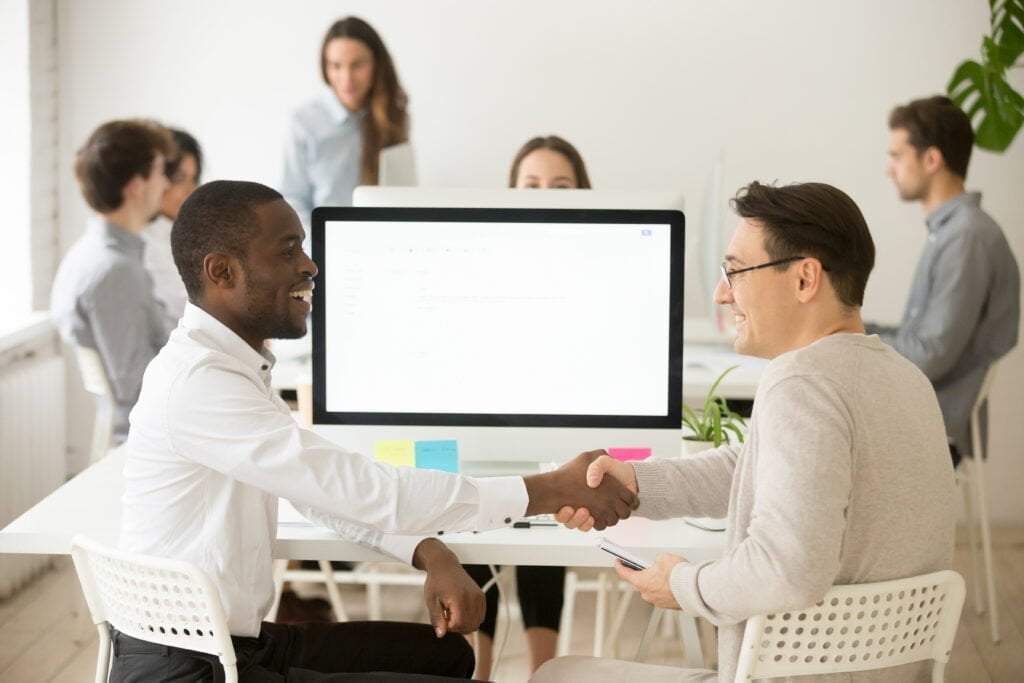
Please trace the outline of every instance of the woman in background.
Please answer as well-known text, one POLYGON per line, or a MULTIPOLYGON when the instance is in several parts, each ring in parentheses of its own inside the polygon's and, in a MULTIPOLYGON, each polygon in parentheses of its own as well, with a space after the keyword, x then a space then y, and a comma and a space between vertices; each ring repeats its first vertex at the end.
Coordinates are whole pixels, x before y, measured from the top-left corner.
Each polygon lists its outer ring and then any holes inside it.
MULTIPOLYGON (((556 655, 558 634, 564 598, 565 567, 519 566, 516 570, 517 587, 530 657, 531 673, 556 655)), ((534 137, 525 143, 515 156, 510 172, 509 187, 547 189, 590 189, 590 183, 584 163, 578 151, 568 141, 556 136, 534 137)), ((498 590, 493 586, 486 593, 487 606, 485 618, 477 635, 477 667, 473 677, 486 680, 491 677, 494 638, 498 608, 498 590)), ((482 587, 493 577, 487 565, 466 565, 467 573, 482 587)))
POLYGON ((318 97, 294 112, 286 150, 281 192, 296 211, 308 231, 312 209, 316 206, 350 206, 353 189, 358 185, 375 185, 378 179, 378 157, 382 149, 408 140, 407 97, 401 86, 391 57, 376 31, 367 22, 355 17, 348 17, 333 23, 324 37, 321 52, 321 74, 328 87, 318 97))

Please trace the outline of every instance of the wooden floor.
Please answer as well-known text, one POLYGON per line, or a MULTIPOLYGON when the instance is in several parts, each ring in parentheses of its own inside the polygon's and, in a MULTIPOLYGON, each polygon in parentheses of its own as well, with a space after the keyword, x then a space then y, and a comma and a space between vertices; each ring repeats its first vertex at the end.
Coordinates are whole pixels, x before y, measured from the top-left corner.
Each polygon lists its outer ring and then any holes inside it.
MULTIPOLYGON (((0 603, 0 681, 14 683, 92 681, 97 647, 96 631, 83 615, 84 605, 70 559, 58 558, 52 571, 46 572, 18 594, 0 603)), ((955 568, 968 579, 968 595, 947 674, 946 681, 1009 683, 1024 681, 1024 526, 994 529, 996 572, 1002 642, 994 646, 989 635, 987 616, 979 617, 975 613, 966 547, 958 543, 955 568)), ((508 638, 504 660, 494 675, 496 680, 514 682, 528 680, 525 642, 519 625, 515 623, 508 638)), ((425 621, 417 588, 385 588, 385 618, 425 621)), ((574 654, 591 654, 594 611, 593 594, 582 594, 577 601, 577 615, 571 649, 574 654)), ((620 646, 620 655, 627 656, 634 650, 647 620, 642 604, 634 600, 620 646)), ((678 644, 673 639, 660 639, 653 645, 649 662, 679 665, 683 658, 678 644)), ((352 619, 365 614, 365 600, 357 589, 343 595, 352 619)))

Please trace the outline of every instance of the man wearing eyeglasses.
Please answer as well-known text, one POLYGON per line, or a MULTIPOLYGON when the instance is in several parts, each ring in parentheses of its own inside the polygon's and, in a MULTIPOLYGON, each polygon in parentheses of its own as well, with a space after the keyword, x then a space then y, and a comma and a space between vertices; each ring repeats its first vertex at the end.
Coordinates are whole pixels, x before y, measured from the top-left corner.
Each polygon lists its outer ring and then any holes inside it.
POLYGON ((945 96, 912 101, 891 111, 890 162, 887 171, 904 201, 920 201, 926 214, 927 241, 917 266, 900 326, 867 325, 868 331, 873 332, 918 366, 933 383, 942 410, 954 464, 971 449, 970 413, 989 366, 1017 345, 1020 310, 1020 279, 1017 263, 1000 227, 980 206, 981 193, 965 191, 965 179, 975 137, 968 116, 945 96))
MULTIPOLYGON (((693 670, 583 657, 556 658, 541 668, 533 681, 729 681, 734 678, 746 620, 754 615, 804 609, 815 604, 832 585, 874 582, 923 574, 952 567, 955 488, 940 411, 929 381, 915 366, 875 336, 866 336, 860 314, 866 283, 874 262, 874 244, 861 212, 847 195, 828 185, 813 183, 774 187, 753 182, 731 202, 741 219, 728 248, 715 302, 730 308, 736 325, 736 350, 771 360, 759 383, 746 442, 707 451, 696 457, 620 462, 603 455, 588 466, 588 484, 596 485, 609 474, 639 494, 640 505, 634 514, 654 519, 688 516, 727 517, 725 551, 719 560, 696 563, 672 554, 661 554, 647 570, 634 571, 617 562, 617 573, 653 605, 704 617, 719 627, 719 671, 693 670)), ((852 676, 843 673, 835 680, 908 681, 927 675, 931 663, 919 663, 852 676)), ((587 510, 563 508, 557 518, 568 526, 588 529, 591 521, 587 510)))

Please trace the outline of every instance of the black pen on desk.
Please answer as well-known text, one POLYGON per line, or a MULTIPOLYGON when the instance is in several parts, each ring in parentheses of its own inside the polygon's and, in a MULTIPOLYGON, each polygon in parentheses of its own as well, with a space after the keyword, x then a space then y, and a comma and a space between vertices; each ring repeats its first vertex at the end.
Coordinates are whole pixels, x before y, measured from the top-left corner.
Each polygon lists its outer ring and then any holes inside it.
POLYGON ((521 529, 525 529, 537 527, 554 527, 558 526, 558 522, 550 521, 534 521, 525 520, 521 521, 518 521, 513 524, 513 528, 521 529))

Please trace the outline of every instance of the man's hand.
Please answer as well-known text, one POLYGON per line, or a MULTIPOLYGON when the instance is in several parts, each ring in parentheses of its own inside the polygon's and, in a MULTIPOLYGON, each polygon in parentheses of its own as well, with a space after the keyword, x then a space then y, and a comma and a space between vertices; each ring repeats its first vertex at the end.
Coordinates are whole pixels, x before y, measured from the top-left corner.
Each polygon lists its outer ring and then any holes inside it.
POLYGON ((642 599, 657 607, 668 609, 682 609, 671 590, 670 579, 672 571, 679 563, 689 561, 682 557, 663 553, 657 557, 656 562, 650 567, 644 570, 633 570, 623 565, 620 561, 616 559, 616 571, 621 578, 632 585, 640 592, 642 599))
MULTIPOLYGON (((587 470, 586 479, 588 486, 595 488, 599 486, 604 479, 605 474, 609 474, 623 484, 633 493, 638 493, 638 487, 634 470, 631 465, 616 460, 607 455, 601 455, 590 463, 587 470)), ((596 520, 587 508, 575 508, 566 504, 556 514, 556 519, 570 529, 578 528, 582 531, 588 531, 595 526, 596 520)), ((595 451, 594 453, 604 453, 604 451, 595 451)))
POLYGON ((566 506, 575 509, 585 508, 594 528, 601 530, 629 516, 639 503, 636 493, 635 478, 632 490, 614 477, 609 477, 592 484, 588 481, 588 467, 603 458, 615 462, 602 449, 581 454, 555 471, 524 478, 529 496, 527 514, 555 513, 566 506))
POLYGON ((413 564, 416 568, 426 570, 427 576, 424 587, 424 598, 430 620, 439 639, 449 631, 466 634, 476 631, 484 618, 486 605, 483 592, 465 572, 456 556, 439 539, 427 538, 419 544, 414 553, 413 564))

